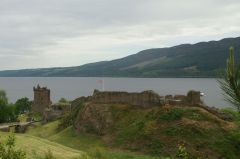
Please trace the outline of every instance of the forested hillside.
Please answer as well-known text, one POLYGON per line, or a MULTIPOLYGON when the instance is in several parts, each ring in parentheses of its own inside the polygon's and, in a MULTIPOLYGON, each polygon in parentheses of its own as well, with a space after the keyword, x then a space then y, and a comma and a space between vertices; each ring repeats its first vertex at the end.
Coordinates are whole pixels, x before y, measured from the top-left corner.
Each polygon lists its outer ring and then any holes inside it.
POLYGON ((225 67, 226 59, 228 55, 228 51, 230 46, 234 47, 236 51, 240 51, 240 37, 235 38, 229 38, 218 41, 201 42, 194 44, 184 44, 172 47, 166 48, 159 48, 144 50, 132 55, 123 58, 110 61, 105 61, 87 64, 82 66, 59 68, 31 69, 22 70, 2 71, 0 72, 0 76, 53 76, 60 77, 58 76, 87 77, 101 76, 110 77, 215 77, 221 69, 225 67))

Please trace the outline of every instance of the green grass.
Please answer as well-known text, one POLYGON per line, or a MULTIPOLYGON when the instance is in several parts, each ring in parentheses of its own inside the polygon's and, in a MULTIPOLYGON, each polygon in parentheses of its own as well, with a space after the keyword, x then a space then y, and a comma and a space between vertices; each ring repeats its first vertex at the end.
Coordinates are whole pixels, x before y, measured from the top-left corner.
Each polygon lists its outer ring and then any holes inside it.
POLYGON ((30 128, 27 132, 28 135, 44 138, 54 143, 56 143, 81 151, 87 152, 88 154, 92 154, 96 150, 100 149, 101 150, 101 154, 103 157, 103 159, 158 159, 155 157, 153 157, 145 155, 138 155, 131 152, 119 150, 117 149, 109 149, 103 142, 101 138, 101 137, 95 135, 84 133, 76 133, 73 128, 74 127, 69 127, 61 131, 58 131, 57 126, 58 128, 59 121, 55 121, 44 125, 38 125, 38 126, 34 128, 30 128))
MULTIPOLYGON (((64 159, 69 158, 69 159, 76 158, 84 154, 83 152, 75 149, 70 148, 65 146, 42 138, 36 137, 30 135, 24 134, 15 134, 16 140, 16 147, 25 151, 26 151, 28 159, 33 159, 37 156, 43 157, 45 153, 46 153, 50 150, 56 158, 60 159, 64 159)), ((9 135, 13 135, 11 133, 7 133, 1 132, 0 131, 1 141, 6 139, 9 135)))
MULTIPOLYGON (((206 156, 209 155, 213 158, 219 158, 216 156, 223 156, 227 159, 238 159, 240 155, 240 133, 240 129, 238 128, 234 131, 230 129, 225 129, 222 127, 225 123, 218 120, 212 115, 200 109, 187 107, 179 108, 173 107, 164 109, 158 108, 146 110, 128 108, 123 110, 120 106, 114 106, 111 110, 115 118, 113 135, 115 135, 113 142, 115 147, 123 147, 135 151, 139 151, 158 156, 173 156, 176 152, 176 148, 179 143, 183 142, 187 144, 187 150, 192 154, 191 157, 210 158, 206 156)), ((235 112, 230 112, 234 115, 235 123, 238 123, 240 115, 235 112)))
POLYGON ((57 129, 59 122, 60 121, 53 121, 55 122, 51 122, 47 124, 42 125, 41 123, 37 123, 36 128, 35 126, 33 127, 28 128, 27 134, 34 136, 40 137, 43 138, 48 138, 53 135, 54 135, 58 132, 57 129))
POLYGON ((169 121, 175 121, 181 119, 183 115, 183 110, 178 108, 174 108, 174 109, 169 110, 171 111, 161 113, 159 117, 160 120, 169 121))

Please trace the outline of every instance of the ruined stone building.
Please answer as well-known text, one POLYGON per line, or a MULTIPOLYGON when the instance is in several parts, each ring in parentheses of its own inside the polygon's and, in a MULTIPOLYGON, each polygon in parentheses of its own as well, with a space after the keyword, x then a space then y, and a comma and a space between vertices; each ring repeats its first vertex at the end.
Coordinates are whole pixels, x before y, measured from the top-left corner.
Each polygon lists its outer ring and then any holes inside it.
POLYGON ((48 108, 52 103, 50 97, 50 90, 45 87, 40 87, 38 84, 38 86, 33 88, 34 94, 34 98, 33 102, 32 109, 33 112, 37 112, 43 114, 46 108, 48 108))
POLYGON ((52 104, 50 96, 50 89, 49 89, 46 87, 40 87, 38 84, 38 86, 33 88, 34 94, 34 98, 32 107, 32 111, 35 112, 40 113, 43 117, 43 121, 46 121, 44 122, 55 120, 63 116, 64 114, 65 113, 70 111, 71 110, 71 106, 70 103, 58 103, 52 104))
POLYGON ((196 105, 201 105, 203 104, 200 97, 200 92, 198 91, 194 91, 192 90, 187 93, 187 95, 177 95, 173 96, 171 95, 161 96, 156 93, 155 92, 150 90, 151 91, 135 92, 130 93, 128 92, 116 92, 106 91, 102 92, 97 90, 95 90, 93 94, 88 100, 93 103, 105 104, 114 103, 126 104, 143 107, 157 106, 166 105, 164 104, 177 105, 189 105, 187 106, 196 105))
POLYGON ((154 106, 158 106, 163 105, 163 101, 158 94, 153 91, 144 91, 139 93, 135 92, 131 93, 127 92, 107 92, 109 91, 102 92, 95 90, 92 97, 91 98, 91 102, 96 103, 102 103, 100 104, 109 103, 113 103, 128 104, 136 106, 145 107, 154 106))

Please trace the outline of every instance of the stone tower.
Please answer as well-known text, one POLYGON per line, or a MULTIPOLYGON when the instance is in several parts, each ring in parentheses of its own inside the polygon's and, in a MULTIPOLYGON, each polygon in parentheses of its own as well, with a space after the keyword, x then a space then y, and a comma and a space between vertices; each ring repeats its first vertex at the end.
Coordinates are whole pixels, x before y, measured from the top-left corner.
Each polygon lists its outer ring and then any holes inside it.
POLYGON ((33 87, 34 95, 34 99, 32 109, 33 112, 37 112, 43 114, 44 110, 49 107, 52 103, 50 97, 50 90, 45 87, 41 87, 38 85, 37 87, 33 87))

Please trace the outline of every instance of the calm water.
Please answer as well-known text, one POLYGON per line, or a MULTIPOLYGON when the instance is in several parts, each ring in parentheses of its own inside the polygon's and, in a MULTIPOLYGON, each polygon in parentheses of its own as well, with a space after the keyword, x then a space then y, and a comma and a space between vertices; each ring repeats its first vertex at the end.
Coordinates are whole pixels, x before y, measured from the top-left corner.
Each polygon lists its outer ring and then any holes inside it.
MULTIPOLYGON (((221 92, 215 79, 197 78, 104 78, 105 90, 112 91, 120 91, 139 92, 145 90, 153 90, 161 95, 173 94, 186 94, 189 89, 197 90, 205 93, 207 95, 203 99, 206 104, 210 106, 221 107, 225 107, 229 105, 222 98, 221 92)), ((6 90, 8 97, 11 102, 15 102, 19 98, 23 97, 27 97, 33 100, 33 86, 39 84, 42 86, 46 86, 51 89, 51 95, 52 101, 56 102, 62 97, 72 100, 78 97, 91 95, 94 89, 102 90, 102 85, 100 81, 103 78, 83 78, 73 77, 75 78, 63 77, 38 78, 13 77, 9 78, 7 77, 5 78, 0 78, 0 89, 6 90)))

